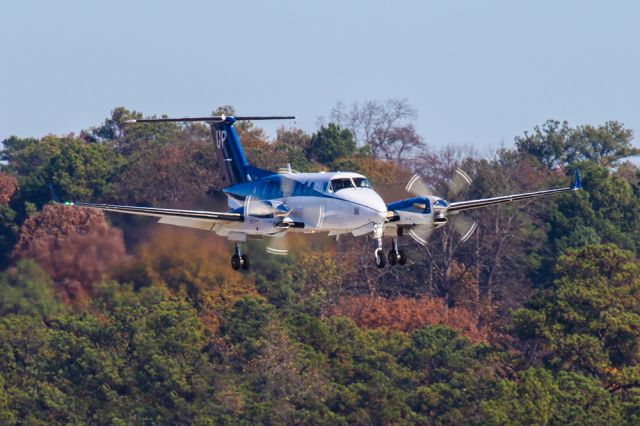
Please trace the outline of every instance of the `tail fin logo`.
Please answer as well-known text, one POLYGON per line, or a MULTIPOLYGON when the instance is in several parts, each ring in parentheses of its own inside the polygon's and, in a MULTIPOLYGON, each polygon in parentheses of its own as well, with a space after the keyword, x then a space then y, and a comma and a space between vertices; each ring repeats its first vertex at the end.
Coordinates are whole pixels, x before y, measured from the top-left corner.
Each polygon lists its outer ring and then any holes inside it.
POLYGON ((220 149, 223 147, 227 137, 227 133, 226 130, 216 130, 214 133, 214 137, 216 144, 217 148, 220 149))

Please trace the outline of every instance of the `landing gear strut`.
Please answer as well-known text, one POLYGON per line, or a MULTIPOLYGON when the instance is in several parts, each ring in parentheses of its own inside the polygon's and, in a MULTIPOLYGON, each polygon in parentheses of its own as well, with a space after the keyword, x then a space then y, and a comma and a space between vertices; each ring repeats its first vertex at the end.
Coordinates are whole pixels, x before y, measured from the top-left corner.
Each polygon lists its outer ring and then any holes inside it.
POLYGON ((382 246, 383 229, 382 225, 374 225, 374 237, 377 243, 377 247, 374 253, 375 259, 375 263, 378 268, 384 268, 385 264, 385 258, 382 246))
POLYGON ((405 265, 407 259, 404 250, 399 250, 398 245, 398 241, 397 237, 393 237, 393 246, 391 251, 389 251, 388 256, 389 264, 394 265, 398 264, 401 265, 405 265))
POLYGON ((243 255, 240 250, 240 246, 236 241, 235 246, 235 252, 231 259, 231 265, 233 269, 237 271, 241 268, 244 270, 249 270, 249 260, 247 255, 243 255))

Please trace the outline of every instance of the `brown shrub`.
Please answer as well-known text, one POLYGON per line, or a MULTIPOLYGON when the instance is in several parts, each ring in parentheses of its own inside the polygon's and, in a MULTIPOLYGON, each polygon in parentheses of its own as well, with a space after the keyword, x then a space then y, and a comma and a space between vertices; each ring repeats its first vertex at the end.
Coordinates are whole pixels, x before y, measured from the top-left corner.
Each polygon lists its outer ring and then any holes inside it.
POLYGON ((475 341, 485 340, 486 332, 478 328, 477 318, 471 311, 461 308, 448 308, 443 299, 425 297, 415 298, 403 297, 389 298, 366 296, 355 296, 342 299, 331 311, 331 315, 350 317, 359 326, 365 328, 379 328, 409 332, 427 325, 446 325, 475 341))
POLYGON ((16 191, 18 187, 18 185, 16 177, 12 175, 4 173, 0 173, 0 204, 8 205, 16 191))
POLYGON ((110 227, 101 211, 63 206, 46 205, 41 212, 28 218, 21 228, 19 239, 12 255, 13 259, 30 258, 39 263, 51 276, 57 291, 61 292, 65 301, 69 303, 84 304, 93 291, 93 286, 117 264, 126 258, 122 231, 110 227))

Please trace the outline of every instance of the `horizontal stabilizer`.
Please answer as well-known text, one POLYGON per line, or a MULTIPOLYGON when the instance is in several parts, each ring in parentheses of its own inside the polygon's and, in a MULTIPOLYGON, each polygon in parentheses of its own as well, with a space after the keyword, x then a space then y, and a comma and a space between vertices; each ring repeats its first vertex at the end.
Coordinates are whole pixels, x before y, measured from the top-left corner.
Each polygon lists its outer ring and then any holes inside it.
POLYGON ((272 120, 295 119, 295 116, 238 116, 234 117, 223 115, 219 116, 191 117, 175 118, 157 118, 137 119, 133 119, 125 121, 126 124, 141 123, 148 123, 175 122, 223 122, 227 120, 232 121, 255 121, 272 120))

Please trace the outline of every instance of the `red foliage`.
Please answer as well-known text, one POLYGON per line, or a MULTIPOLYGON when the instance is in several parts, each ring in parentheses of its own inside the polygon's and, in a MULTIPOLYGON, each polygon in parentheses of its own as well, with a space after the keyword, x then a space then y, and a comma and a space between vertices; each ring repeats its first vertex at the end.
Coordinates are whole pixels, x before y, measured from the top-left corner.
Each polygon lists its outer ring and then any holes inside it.
POLYGON ((17 189, 18 188, 17 179, 12 175, 4 173, 0 173, 0 204, 8 205, 10 201, 17 189))
POLYGON ((478 328, 476 316, 469 310, 462 308, 448 308, 443 299, 424 297, 417 298, 401 297, 390 299, 381 297, 361 296, 355 296, 342 299, 330 312, 333 315, 350 317, 359 327, 370 328, 379 328, 409 332, 427 325, 446 325, 456 330, 474 341, 484 340, 487 336, 485 331, 478 328))
POLYGON ((112 228, 106 221, 103 213, 95 210, 48 205, 44 207, 43 211, 28 218, 21 228, 19 240, 13 252, 12 258, 31 258, 41 265, 52 277, 57 291, 61 292, 66 302, 70 303, 83 304, 92 293, 93 285, 101 280, 105 273, 118 263, 126 258, 124 241, 121 230, 112 228))

